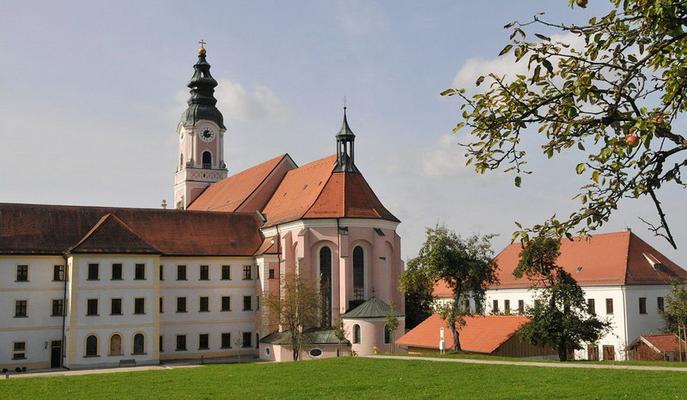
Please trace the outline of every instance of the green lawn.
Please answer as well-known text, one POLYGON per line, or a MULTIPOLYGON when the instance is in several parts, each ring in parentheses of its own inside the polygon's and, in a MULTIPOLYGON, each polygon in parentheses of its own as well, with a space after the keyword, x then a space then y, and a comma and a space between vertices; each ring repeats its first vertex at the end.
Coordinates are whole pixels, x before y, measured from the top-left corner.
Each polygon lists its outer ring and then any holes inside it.
POLYGON ((0 398, 5 399, 203 399, 238 398, 245 399, 268 398, 336 398, 356 399, 378 398, 411 399, 470 398, 504 399, 511 398, 540 399, 586 398, 593 399, 687 399, 687 373, 677 372, 577 369, 484 365, 356 358, 344 358, 292 363, 262 363, 234 365, 210 365, 194 368, 64 377, 0 380, 0 398))

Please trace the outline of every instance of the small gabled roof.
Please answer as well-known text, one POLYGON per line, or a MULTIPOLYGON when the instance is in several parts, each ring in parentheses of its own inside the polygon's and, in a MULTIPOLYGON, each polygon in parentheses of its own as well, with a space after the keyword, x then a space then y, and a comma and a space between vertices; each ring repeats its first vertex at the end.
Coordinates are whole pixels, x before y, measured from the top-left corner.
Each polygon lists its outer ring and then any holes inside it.
POLYGON ((278 236, 272 236, 270 237, 266 237, 263 242, 259 248, 255 253, 255 255, 275 254, 279 254, 278 240, 278 236))
POLYGON ((73 253, 102 253, 119 254, 123 253, 132 254, 161 254, 160 250, 149 244, 137 234, 120 219, 111 213, 106 213, 93 227, 75 246, 71 248, 68 252, 73 253))
POLYGON ((376 297, 373 297, 346 313, 342 315, 342 319, 356 319, 379 318, 387 317, 391 312, 391 307, 381 300, 376 297))
MULTIPOLYGON (((488 315, 486 316, 473 316, 465 317, 466 324, 460 328, 460 341, 462 350, 469 352, 491 354, 512 337, 529 321, 527 317, 516 315, 488 315)), ((440 333, 441 328, 445 329, 444 337, 445 348, 449 349, 453 347, 453 338, 445 322, 438 314, 434 314, 395 341, 397 345, 433 349, 439 349, 440 333)))
MULTIPOLYGON (((290 162, 294 168, 295 164, 288 154, 283 154, 235 174, 213 184, 206 188, 188 207, 188 210, 235 212, 244 204, 279 165, 283 162, 290 162)), ((255 210, 245 210, 250 212, 255 210)))
MULTIPOLYGON (((314 328, 306 331, 305 334, 310 344, 350 344, 350 342, 345 339, 340 342, 336 335, 335 330, 329 329, 314 328)), ((283 332, 274 332, 260 339, 260 343, 279 345, 290 345, 291 343, 288 330, 283 332)))
POLYGON ((642 335, 633 342, 629 347, 631 347, 638 342, 642 341, 655 351, 661 353, 678 352, 680 346, 684 352, 687 347, 687 343, 683 340, 678 339, 677 335, 670 333, 664 334, 648 334, 642 335), (680 345, 677 344, 681 341, 680 345))

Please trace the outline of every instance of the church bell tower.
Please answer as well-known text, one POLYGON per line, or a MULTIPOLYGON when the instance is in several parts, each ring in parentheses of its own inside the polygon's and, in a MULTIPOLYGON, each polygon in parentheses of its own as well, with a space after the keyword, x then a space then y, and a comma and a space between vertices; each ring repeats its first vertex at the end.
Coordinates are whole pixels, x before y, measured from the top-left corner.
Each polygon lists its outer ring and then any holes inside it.
POLYGON ((198 60, 194 66, 194 73, 188 84, 191 96, 187 102, 188 106, 182 115, 177 128, 178 150, 174 192, 174 204, 177 209, 185 209, 211 184, 227 177, 227 168, 224 160, 223 141, 226 129, 221 112, 216 107, 217 101, 214 97, 214 89, 219 83, 210 75, 210 65, 206 60, 205 42, 200 40, 200 46, 198 50, 198 60))

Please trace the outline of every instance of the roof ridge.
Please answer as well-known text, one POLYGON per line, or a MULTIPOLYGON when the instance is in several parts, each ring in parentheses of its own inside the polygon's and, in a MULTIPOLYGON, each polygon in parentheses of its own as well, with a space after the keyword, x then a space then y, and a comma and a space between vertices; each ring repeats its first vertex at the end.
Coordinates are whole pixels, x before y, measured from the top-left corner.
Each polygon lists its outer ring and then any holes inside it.
POLYGON ((114 213, 108 212, 91 228, 77 244, 67 249, 66 253, 68 253, 76 249, 90 239, 100 228, 104 226, 107 221, 111 219, 116 223, 124 228, 128 232, 134 236, 143 243, 147 246, 156 251, 162 253, 158 248, 147 241, 141 235, 136 232, 127 224, 120 218, 115 215, 114 213))
POLYGON ((632 243, 632 237, 633 235, 631 231, 624 231, 627 235, 627 250, 625 254, 625 259, 623 264, 625 269, 624 279, 623 280, 623 284, 625 285, 627 284, 630 273, 630 268, 629 264, 630 260, 630 254, 632 243))
POLYGON ((76 244, 70 247, 65 251, 68 253, 82 244, 95 233, 96 230, 108 219, 112 216, 112 213, 108 212, 99 219, 93 226, 76 244))
POLYGON ((115 214, 111 214, 112 218, 120 224, 127 230, 132 234, 142 241, 142 242, 159 252, 162 253, 157 247, 148 242, 145 238, 135 231, 125 222, 115 214))
MULTIPOLYGON (((310 212, 313 207, 317 204, 320 198, 321 197, 325 187, 327 187, 327 186, 332 178, 336 172, 334 171, 335 167, 333 164, 332 169, 332 171, 330 171, 328 178, 320 188, 318 193, 314 200, 306 210, 301 214, 299 218, 301 218, 310 212)), ((345 204, 344 206, 344 213, 345 211, 345 204)))
MULTIPOLYGON (((251 198, 258 190, 268 179, 274 172, 281 163, 287 157, 292 160, 288 153, 284 153, 265 176, 255 187, 250 193, 249 195, 244 198, 242 202, 238 204, 236 208, 237 210, 251 198)), ((275 158, 265 161, 265 163, 270 161, 275 158)), ((296 165, 296 169, 298 166, 294 161, 294 165, 296 165)), ((276 184, 275 191, 278 186, 276 184)), ((283 176, 282 179, 283 181, 283 176)))

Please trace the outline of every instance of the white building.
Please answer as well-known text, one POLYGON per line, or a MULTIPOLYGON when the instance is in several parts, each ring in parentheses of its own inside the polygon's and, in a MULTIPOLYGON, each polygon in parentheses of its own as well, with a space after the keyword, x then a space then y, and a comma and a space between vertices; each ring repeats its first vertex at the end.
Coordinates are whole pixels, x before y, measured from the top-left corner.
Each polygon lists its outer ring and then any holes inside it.
MULTIPOLYGON (((342 315, 371 300, 397 305, 402 332, 404 303, 397 284, 404 265, 400 258, 400 238, 395 229, 400 221, 383 206, 354 163, 354 136, 345 115, 341 129, 336 135, 336 154, 298 167, 287 153, 228 177, 224 154, 225 124, 213 94, 217 83, 209 73, 205 49, 201 47, 189 84, 191 96, 177 128, 178 149, 174 191, 176 210, 93 207, 0 203, 0 369, 64 367, 76 368, 158 363, 162 360, 257 355, 260 341, 277 330, 260 311, 261 293, 278 293, 285 274, 298 274, 314 281, 322 296, 322 319, 317 336, 327 338, 342 315)), ((362 328, 357 337, 350 331, 348 341, 367 349, 387 343, 384 324, 362 328)), ((258 355, 267 359, 276 359, 266 348, 258 355)), ((321 349, 311 349, 312 357, 327 356, 321 349)))
MULTIPOLYGON (((584 349, 575 353, 575 359, 609 359, 622 360, 626 359, 626 347, 642 334, 662 331, 664 324, 659 312, 664 308, 664 299, 670 291, 670 281, 674 279, 687 280, 687 272, 628 230, 624 232, 597 234, 588 239, 563 240, 561 244, 560 255, 557 263, 573 276, 584 291, 589 305, 601 319, 606 319, 612 323, 612 330, 596 343, 584 344, 584 349)), ((525 278, 517 279, 512 274, 518 263, 521 247, 518 243, 510 245, 497 255, 499 284, 487 289, 484 312, 492 314, 517 314, 532 306, 536 292, 525 278)), ((439 303, 450 301, 451 291, 444 285, 438 282, 434 291, 439 303)), ((471 308, 475 311, 475 304, 471 301, 471 308)))

